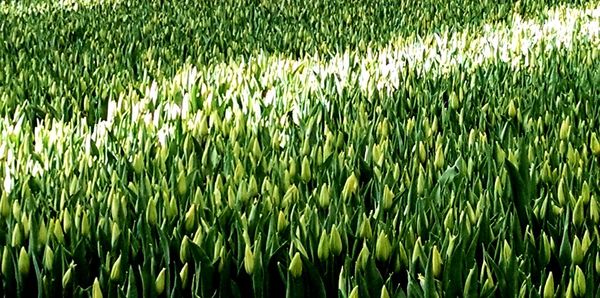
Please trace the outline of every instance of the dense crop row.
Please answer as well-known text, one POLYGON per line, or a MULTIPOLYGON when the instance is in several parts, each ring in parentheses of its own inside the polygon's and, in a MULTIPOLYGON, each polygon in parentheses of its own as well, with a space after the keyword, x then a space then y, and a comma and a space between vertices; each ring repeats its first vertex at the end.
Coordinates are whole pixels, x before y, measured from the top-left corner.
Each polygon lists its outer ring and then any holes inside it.
POLYGON ((599 196, 600 126, 600 7, 596 4, 521 1, 510 5, 483 1, 394 1, 291 1, 287 2, 123 1, 52 3, 43 0, 0 5, 0 208, 1 289, 5 295, 80 296, 155 296, 242 297, 285 296, 348 297, 561 296, 594 297, 600 294, 599 196))

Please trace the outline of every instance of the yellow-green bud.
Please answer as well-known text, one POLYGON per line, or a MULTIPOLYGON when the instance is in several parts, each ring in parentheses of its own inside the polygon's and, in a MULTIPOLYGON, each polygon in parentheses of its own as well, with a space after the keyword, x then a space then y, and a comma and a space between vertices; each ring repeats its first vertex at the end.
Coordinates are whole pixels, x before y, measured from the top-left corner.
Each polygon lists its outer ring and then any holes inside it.
POLYGON ((503 244, 502 255, 502 261, 506 264, 508 263, 512 256, 512 249, 509 244, 505 239, 503 244))
POLYGON ((58 221, 57 220, 54 224, 53 233, 54 236, 57 241, 62 244, 64 243, 64 234, 62 228, 62 227, 58 221))
POLYGON ((300 252, 296 252, 290 264, 289 268, 290 274, 291 272, 292 277, 297 278, 301 276, 302 274, 303 266, 301 257, 299 253, 300 252))
POLYGON ((54 255, 52 249, 51 250, 50 246, 46 245, 45 248, 43 256, 43 260, 44 268, 48 270, 49 271, 51 271, 53 267, 53 261, 54 255))
POLYGON ((116 245, 119 239, 121 231, 117 223, 115 222, 113 222, 111 230, 111 246, 114 248, 116 245))
POLYGON ((120 280, 121 276, 121 255, 119 255, 119 256, 112 266, 110 276, 111 281, 116 281, 120 280))
POLYGON ((9 267, 11 260, 8 248, 8 246, 4 246, 2 254, 2 260, 1 269, 2 275, 6 276, 9 273, 10 267, 9 267))
MULTIPOLYGON (((597 252, 595 260, 595 265, 596 273, 600 274, 600 252, 597 252)), ((5 250, 6 252, 6 247, 5 250)))
POLYGON ((356 192, 358 188, 358 180, 354 173, 352 173, 352 175, 348 177, 345 183, 342 191, 342 195, 343 199, 346 199, 356 192))
POLYGON ((19 219, 21 216, 21 208, 19 202, 20 201, 15 200, 14 202, 13 200, 12 212, 13 216, 15 219, 19 219))
POLYGON ((185 263, 183 267, 179 273, 180 278, 182 282, 182 287, 186 288, 188 277, 188 271, 189 271, 188 267, 188 263, 185 263))
POLYGON ((517 110, 515 104, 513 100, 512 99, 509 103, 508 108, 508 114, 510 118, 512 118, 516 117, 517 113, 517 110))
POLYGON ((185 235, 182 240, 180 246, 180 259, 182 263, 184 263, 188 261, 189 251, 189 237, 186 235, 185 235))
POLYGON ((448 211, 444 220, 444 225, 447 230, 452 230, 454 226, 454 214, 452 206, 448 211))
POLYGON ((398 252, 399 260, 402 266, 407 267, 408 265, 408 258, 406 250, 403 244, 400 241, 398 248, 398 252))
POLYGON ((141 174, 142 170, 143 170, 144 162, 143 155, 140 153, 138 153, 134 156, 132 165, 134 170, 138 175, 141 174))
POLYGON ((18 260, 18 269, 20 274, 26 277, 29 273, 30 267, 30 261, 29 256, 27 252, 24 247, 21 247, 18 260))
POLYGON ((575 271, 573 286, 573 292, 577 297, 581 297, 585 296, 586 292, 586 283, 585 276, 583 272, 579 266, 576 266, 575 271))
POLYGON ((321 188, 318 202, 320 207, 325 209, 328 208, 328 207, 330 203, 330 193, 329 188, 326 183, 321 186, 321 188))
POLYGON ((583 252, 580 240, 576 235, 575 237, 571 252, 571 258, 572 262, 574 265, 578 265, 582 263, 584 256, 584 252, 583 252))
POLYGON ((363 245, 361 250, 357 258, 356 263, 356 270, 359 271, 365 269, 369 259, 370 253, 365 241, 364 243, 363 241, 363 245))
POLYGON ((544 265, 546 265, 549 263, 551 256, 551 245, 549 240, 544 231, 542 234, 541 242, 541 246, 542 260, 544 265))
POLYGON ((195 226, 196 212, 196 206, 193 204, 192 203, 188 211, 185 215, 185 228, 188 232, 193 230, 195 226))
POLYGON ((335 224, 334 224, 331 229, 329 241, 330 243, 330 251, 331 251, 333 255, 337 256, 341 253, 342 249, 342 242, 341 237, 335 224))
POLYGON ((2 194, 0 200, 0 214, 1 214, 3 218, 7 219, 10 214, 10 208, 8 200, 8 196, 6 192, 2 192, 2 194))
POLYGON ((584 254, 586 253, 591 244, 591 240, 589 230, 584 231, 584 235, 581 241, 581 248, 584 254))
POLYGON ((554 296, 554 281, 552 272, 550 272, 546 280, 543 291, 543 298, 553 298, 554 296))
POLYGON ((590 209, 589 207, 590 213, 590 217, 595 224, 599 224, 600 222, 600 209, 597 201, 595 197, 593 196, 591 196, 590 201, 590 209))
POLYGON ((161 295, 164 291, 165 285, 165 278, 166 270, 164 267, 160 272, 155 280, 155 288, 157 295, 161 295))
POLYGON ((419 196, 423 196, 425 189, 425 175, 424 171, 422 167, 420 167, 420 168, 417 180, 417 193, 419 196))
POLYGON ((382 199, 382 206, 384 210, 385 210, 389 209, 392 206, 394 194, 387 185, 385 185, 382 199))
POLYGON ((99 281, 97 280, 99 279, 95 278, 93 284, 92 294, 92 298, 102 298, 103 296, 99 281))
POLYGON ((581 196, 583 200, 584 204, 588 204, 590 200, 590 191, 589 184, 585 181, 582 186, 581 196))
POLYGON ((389 292, 388 291, 385 285, 383 285, 381 291, 380 298, 390 298, 389 292))
POLYGON ((421 239, 422 238, 418 237, 415 243, 413 250, 411 261, 414 264, 419 261, 421 260, 422 254, 422 250, 421 239))
POLYGON ((570 128, 570 121, 568 116, 567 118, 562 121, 559 133, 560 140, 567 140, 569 136, 570 128))
POLYGON ((575 207, 573 211, 573 217, 572 215, 573 224, 577 227, 581 226, 585 218, 584 217, 584 205, 583 200, 580 196, 580 199, 576 201, 575 207))
POLYGON ((391 255, 392 249, 392 247, 387 235, 382 231, 381 231, 377 239, 375 251, 377 260, 381 261, 382 262, 388 261, 391 255))
POLYGON ((62 281, 62 285, 63 289, 67 287, 69 284, 71 280, 73 267, 69 267, 63 276, 62 281))
POLYGON ((436 278, 440 276, 443 262, 442 261, 441 256, 437 247, 437 246, 434 245, 432 255, 432 268, 433 274, 436 278))
POLYGON ((14 229, 13 227, 11 246, 14 247, 18 247, 20 246, 22 241, 22 237, 20 227, 19 223, 15 224, 14 229))
POLYGON ((146 220, 149 225, 154 226, 157 224, 157 219, 158 217, 156 204, 156 200, 151 198, 148 202, 146 210, 146 220))
POLYGON ((311 172, 310 165, 309 161, 306 156, 303 157, 301 168, 301 178, 305 183, 309 181, 311 177, 311 172))
POLYGON ((287 227, 288 223, 288 222, 284 213, 280 210, 278 215, 277 226, 278 232, 281 232, 287 227))
POLYGON ((592 153, 596 156, 600 156, 600 142, 599 142, 595 132, 593 134, 592 132, 591 138, 590 145, 592 153))
POLYGON ((359 298, 359 290, 358 286, 355 286, 350 293, 348 297, 349 298, 359 298))
POLYGON ((187 192, 188 185, 187 184, 187 178, 185 170, 181 170, 177 178, 177 190, 180 196, 181 195, 185 195, 187 192))
POLYGON ((426 150, 423 142, 421 141, 420 140, 418 150, 419 156, 421 163, 424 163, 426 160, 426 150))
POLYGON ((71 218, 70 211, 67 209, 65 209, 62 215, 63 220, 62 221, 63 229, 65 233, 68 233, 70 229, 71 225, 71 218))
POLYGON ((245 270, 247 274, 252 275, 253 271, 254 271, 255 261, 254 254, 251 249, 250 245, 247 244, 245 248, 244 265, 245 270))
POLYGON ((359 231, 359 236, 366 239, 370 239, 372 236, 372 231, 369 219, 365 216, 363 216, 363 218, 359 231))
POLYGON ((329 244, 329 238, 325 229, 323 229, 323 230, 320 237, 317 253, 318 253, 318 257, 320 260, 324 260, 328 258, 329 256, 330 245, 329 244))
POLYGON ((87 211, 82 213, 81 224, 81 235, 85 237, 89 236, 90 230, 90 225, 87 211))
POLYGON ((434 165, 438 170, 443 168, 445 160, 444 156, 444 152, 442 146, 438 146, 436 150, 436 153, 434 161, 434 165))

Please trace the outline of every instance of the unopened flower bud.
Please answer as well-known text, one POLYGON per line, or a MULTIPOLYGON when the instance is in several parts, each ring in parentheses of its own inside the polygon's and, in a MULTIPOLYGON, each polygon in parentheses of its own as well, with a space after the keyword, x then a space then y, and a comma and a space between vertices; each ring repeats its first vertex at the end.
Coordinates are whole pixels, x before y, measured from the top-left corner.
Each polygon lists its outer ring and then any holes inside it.
POLYGON ((329 256, 329 251, 330 249, 329 238, 327 234, 325 229, 323 229, 320 238, 317 251, 318 258, 321 260, 326 260, 329 256))
POLYGON ((311 173, 310 164, 308 158, 305 156, 303 157, 301 168, 301 178, 305 183, 309 181, 311 177, 311 173))
POLYGON ((384 186, 384 190, 382 200, 382 206, 384 210, 386 210, 390 208, 392 206, 394 194, 390 189, 387 184, 384 186))
POLYGON ((103 298, 102 289, 101 291, 100 284, 97 278, 95 278, 93 284, 92 294, 92 298, 103 298))
POLYGON ((43 260, 44 268, 49 271, 52 271, 53 266, 54 256, 52 249, 47 245, 46 244, 43 256, 43 260))
POLYGON ((301 267, 303 266, 302 261, 300 254, 296 252, 290 264, 289 268, 290 274, 291 272, 292 277, 297 278, 301 276, 303 268, 301 267))
POLYGON ((434 245, 432 255, 432 268, 433 274, 436 278, 440 276, 443 262, 442 261, 441 256, 437 247, 437 246, 434 245))
POLYGON ((330 243, 330 249, 333 255, 337 256, 341 253, 342 249, 342 242, 341 237, 335 224, 334 224, 331 229, 329 241, 330 243))
POLYGON ((357 258, 356 263, 356 270, 359 271, 365 269, 369 259, 370 255, 369 249, 368 248, 365 241, 364 243, 363 241, 363 245, 361 250, 357 258))
POLYGON ((388 260, 389 260, 392 251, 392 247, 387 235, 382 231, 381 231, 377 239, 375 251, 375 254, 378 261, 384 262, 388 260))
POLYGON ((343 199, 347 199, 348 198, 353 194, 355 193, 358 188, 358 180, 356 176, 355 176, 353 172, 352 175, 348 177, 345 183, 342 191, 342 195, 343 199))
POLYGON ((164 291, 165 285, 165 278, 166 270, 164 267, 160 272, 155 280, 155 288, 157 295, 161 295, 164 291))
POLYGON ((26 277, 29 273, 30 267, 30 261, 29 256, 27 252, 24 247, 21 247, 18 260, 18 269, 20 274, 26 277))
POLYGON ((328 208, 328 207, 330 203, 330 193, 329 188, 326 183, 321 186, 321 188, 318 201, 320 207, 325 209, 328 208))
POLYGON ((543 291, 543 298, 553 298, 554 296, 554 281, 552 272, 550 272, 546 280, 543 291))
POLYGON ((188 278, 188 271, 189 271, 188 267, 188 263, 185 263, 183 267, 179 273, 180 278, 182 282, 182 286, 185 287, 186 287, 188 278))
POLYGON ((252 275, 253 271, 254 271, 255 261, 254 255, 250 246, 246 245, 245 249, 244 266, 245 270, 247 274, 252 275))
POLYGON ((115 262, 114 263, 111 269, 110 276, 111 281, 116 281, 120 280, 121 276, 121 255, 119 255, 119 256, 115 262))
POLYGON ((584 297, 586 293, 586 283, 585 276, 583 272, 579 266, 576 266, 573 285, 573 293, 578 297, 584 297))

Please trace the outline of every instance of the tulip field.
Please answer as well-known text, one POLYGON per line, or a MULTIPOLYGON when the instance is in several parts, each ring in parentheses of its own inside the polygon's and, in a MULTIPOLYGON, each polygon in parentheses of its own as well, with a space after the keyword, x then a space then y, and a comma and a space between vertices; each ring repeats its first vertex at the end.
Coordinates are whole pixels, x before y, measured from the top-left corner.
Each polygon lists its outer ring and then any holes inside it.
POLYGON ((0 297, 376 297, 600 297, 600 1, 571 0, 472 1, 468 0, 279 0, 180 0, 18 0, 0 2, 0 297))

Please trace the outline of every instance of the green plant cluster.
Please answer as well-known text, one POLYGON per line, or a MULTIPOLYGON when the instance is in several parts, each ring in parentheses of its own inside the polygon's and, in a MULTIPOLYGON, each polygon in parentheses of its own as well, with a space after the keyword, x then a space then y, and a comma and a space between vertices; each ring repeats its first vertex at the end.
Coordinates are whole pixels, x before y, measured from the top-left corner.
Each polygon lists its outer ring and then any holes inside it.
POLYGON ((523 0, 508 4, 486 1, 316 1, 71 1, 27 1, 0 3, 0 292, 7 296, 178 297, 456 297, 595 297, 600 294, 600 64, 600 6, 599 2, 523 0))

